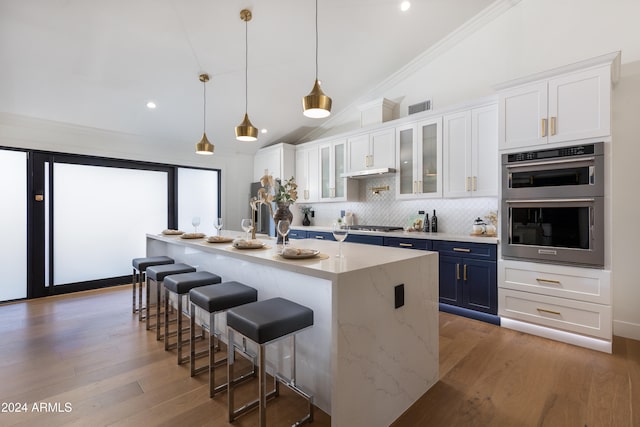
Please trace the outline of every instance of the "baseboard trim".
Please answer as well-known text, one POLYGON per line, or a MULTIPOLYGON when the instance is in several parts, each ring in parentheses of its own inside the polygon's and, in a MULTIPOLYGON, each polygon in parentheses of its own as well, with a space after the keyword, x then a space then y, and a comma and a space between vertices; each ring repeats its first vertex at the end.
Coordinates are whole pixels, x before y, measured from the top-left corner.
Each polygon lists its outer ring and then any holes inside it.
POLYGON ((594 338, 559 330, 524 322, 503 317, 501 317, 501 326, 510 329, 558 341, 599 351, 612 354, 612 341, 594 338))
POLYGON ((640 324, 639 324, 617 320, 613 320, 613 334, 617 336, 623 337, 640 341, 640 324))

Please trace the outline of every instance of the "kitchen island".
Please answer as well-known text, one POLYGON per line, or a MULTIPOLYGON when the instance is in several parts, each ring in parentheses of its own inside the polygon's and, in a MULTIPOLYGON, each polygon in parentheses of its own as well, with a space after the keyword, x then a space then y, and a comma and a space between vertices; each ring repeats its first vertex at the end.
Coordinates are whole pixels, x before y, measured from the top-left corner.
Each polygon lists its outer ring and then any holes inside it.
MULTIPOLYGON (((297 384, 314 395, 314 404, 331 415, 333 426, 355 425, 388 426, 431 387, 438 381, 438 258, 437 253, 343 243, 343 257, 337 259, 338 243, 312 240, 294 241, 295 247, 316 249, 321 252, 317 257, 305 260, 287 260, 278 255, 275 240, 265 237, 266 249, 237 250, 228 243, 208 243, 203 239, 191 240, 173 236, 147 234, 147 256, 167 255, 180 262, 220 275, 224 281, 235 280, 256 288, 260 300, 280 296, 311 308, 314 312, 314 326, 297 335, 297 384), (404 285, 404 305, 397 307, 396 285, 404 285)), ((288 345, 280 342, 267 352, 271 366, 285 374, 289 374, 288 345)), ((235 237, 240 233, 226 232, 235 237)))

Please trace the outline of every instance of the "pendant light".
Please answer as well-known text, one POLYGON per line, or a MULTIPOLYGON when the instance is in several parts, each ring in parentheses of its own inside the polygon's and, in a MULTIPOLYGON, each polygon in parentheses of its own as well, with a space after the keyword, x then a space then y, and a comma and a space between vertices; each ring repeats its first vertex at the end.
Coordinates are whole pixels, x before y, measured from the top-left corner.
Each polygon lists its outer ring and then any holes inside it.
POLYGON ((201 140, 196 145, 196 153, 203 155, 212 155, 214 151, 214 145, 209 142, 206 135, 206 84, 209 80, 208 74, 200 74, 199 79, 203 84, 203 135, 201 140))
POLYGON ((308 117, 313 118, 324 118, 329 116, 331 112, 332 101, 330 97, 324 94, 320 87, 320 83, 318 79, 318 2, 315 0, 315 25, 316 55, 315 60, 316 67, 315 82, 311 92, 302 99, 303 105, 303 114, 308 117))
POLYGON ((249 119, 247 111, 248 111, 248 35, 248 23, 252 18, 252 13, 247 9, 243 9, 240 13, 240 17, 245 23, 245 113, 244 118, 240 125, 236 126, 235 129, 236 139, 240 141, 252 142, 257 140, 258 133, 258 129, 252 125, 249 119))

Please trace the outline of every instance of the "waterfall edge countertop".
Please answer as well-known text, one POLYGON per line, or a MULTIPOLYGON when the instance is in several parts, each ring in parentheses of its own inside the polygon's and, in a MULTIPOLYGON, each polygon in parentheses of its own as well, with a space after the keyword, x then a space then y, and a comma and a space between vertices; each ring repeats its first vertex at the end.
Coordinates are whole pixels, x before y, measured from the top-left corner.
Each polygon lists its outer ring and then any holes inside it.
MULTIPOLYGON (((436 232, 437 233, 415 232, 409 232, 401 230, 397 231, 378 231, 356 230, 350 230, 348 234, 357 234, 375 236, 394 237, 433 240, 439 240, 476 243, 499 244, 499 238, 495 236, 480 236, 464 235, 436 232)), ((332 232, 332 227, 328 226, 306 226, 292 225, 291 229, 303 231, 309 231, 332 232)))
MULTIPOLYGON (((425 252, 409 251, 404 249, 379 246, 365 246, 354 243, 342 242, 343 258, 337 258, 338 248, 338 242, 306 239, 291 239, 289 244, 293 247, 307 249, 315 249, 320 251, 320 255, 327 255, 313 258, 297 260, 286 259, 279 256, 275 238, 264 235, 257 235, 257 239, 265 243, 265 249, 237 249, 233 247, 231 242, 223 243, 209 243, 204 239, 183 239, 175 235, 147 234, 148 238, 169 242, 178 242, 182 245, 213 253, 222 253, 233 258, 250 259, 255 262, 330 280, 341 274, 423 256, 425 252)), ((244 238, 244 232, 225 231, 222 232, 223 237, 244 238)))
MULTIPOLYGON (((270 248, 237 250, 229 243, 208 243, 203 239, 183 239, 177 236, 147 234, 147 256, 165 255, 193 266, 199 271, 209 271, 222 277, 223 281, 237 281, 257 289, 259 300, 282 297, 310 308, 314 313, 314 325, 296 335, 297 384, 314 396, 314 403, 330 415, 332 426, 363 425, 376 427, 390 425, 439 380, 438 253, 429 251, 414 251, 394 247, 343 243, 343 258, 337 258, 338 242, 307 239, 292 241, 294 247, 320 250, 320 257, 303 260, 287 260, 278 255, 275 239, 258 235, 270 248)), ((284 340, 273 344, 274 348, 267 351, 267 371, 272 374, 274 369, 289 377, 288 342, 284 340)), ((223 236, 244 238, 243 232, 224 231, 223 236)), ((219 316, 217 321, 225 343, 224 316, 219 316)))

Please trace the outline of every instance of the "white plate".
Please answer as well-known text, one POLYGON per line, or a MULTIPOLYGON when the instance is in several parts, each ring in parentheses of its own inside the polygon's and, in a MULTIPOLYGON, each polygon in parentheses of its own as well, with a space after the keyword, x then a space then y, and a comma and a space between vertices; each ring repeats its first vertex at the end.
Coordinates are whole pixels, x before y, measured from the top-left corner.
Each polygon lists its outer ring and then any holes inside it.
POLYGON ((288 259, 300 259, 311 258, 316 256, 320 253, 319 250, 307 249, 302 249, 297 253, 293 253, 293 251, 288 251, 290 252, 280 254, 283 258, 288 259))

